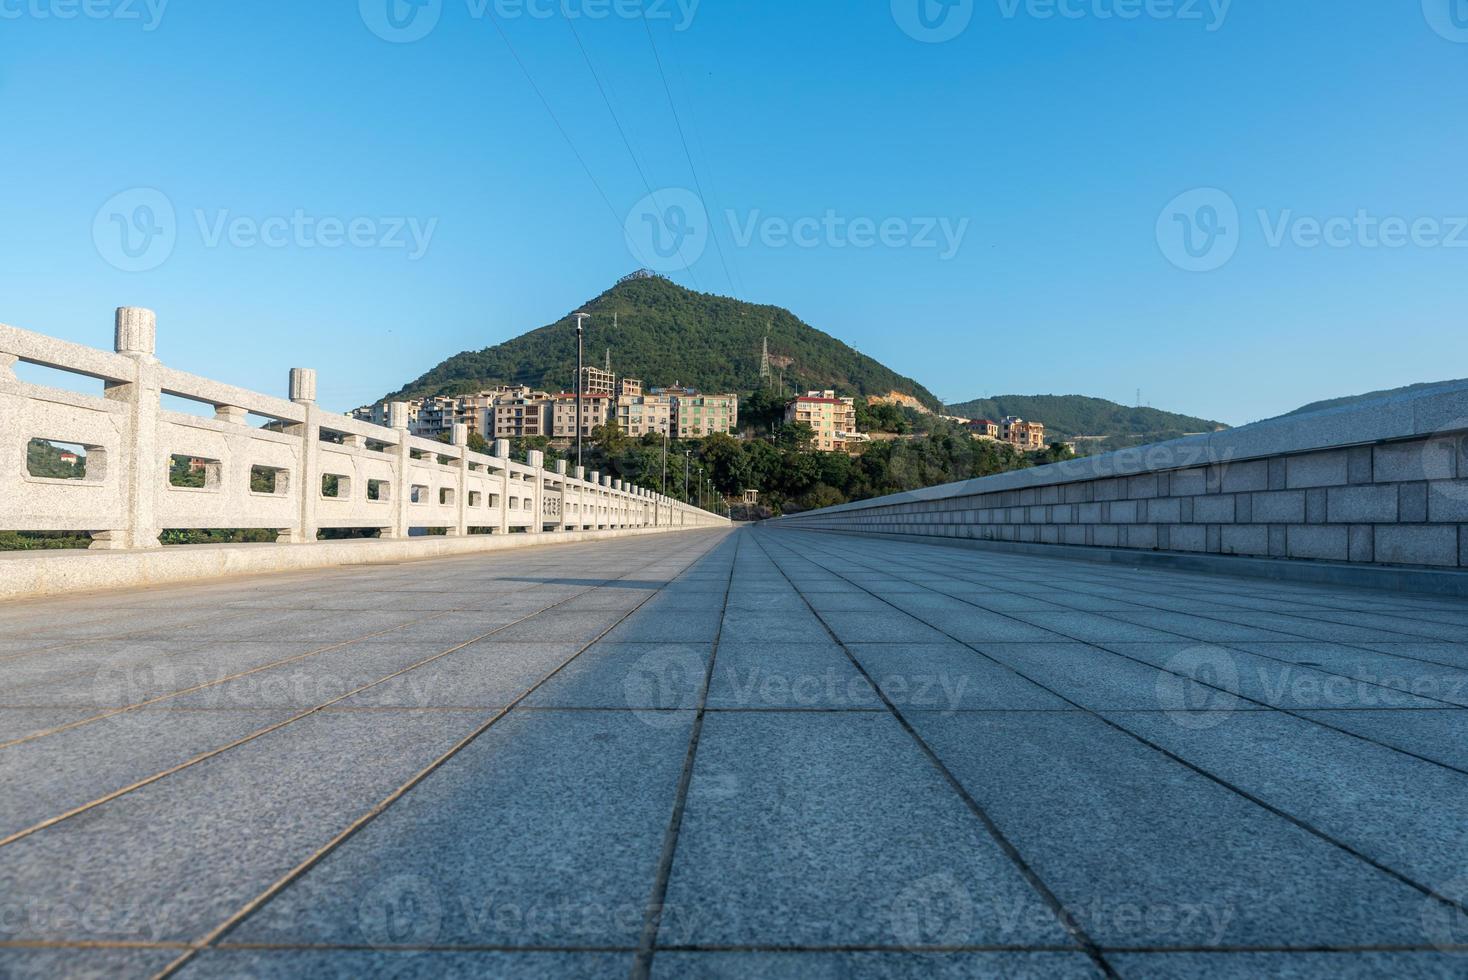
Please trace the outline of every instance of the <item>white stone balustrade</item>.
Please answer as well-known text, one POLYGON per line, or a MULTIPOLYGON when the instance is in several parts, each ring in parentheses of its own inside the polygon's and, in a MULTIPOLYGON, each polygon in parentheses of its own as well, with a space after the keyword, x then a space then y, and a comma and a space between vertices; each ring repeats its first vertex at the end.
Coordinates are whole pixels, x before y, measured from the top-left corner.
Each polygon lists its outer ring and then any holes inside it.
POLYGON ((724 517, 598 475, 567 474, 564 462, 547 471, 541 453, 530 453, 528 463, 512 461, 502 440, 490 456, 469 451, 467 427, 456 426, 451 445, 409 435, 405 405, 393 404, 388 428, 325 412, 316 405, 316 372, 299 368, 290 370, 287 400, 253 392, 166 367, 156 359, 156 317, 149 309, 121 308, 116 315, 115 354, 0 324, 0 530, 88 532, 96 550, 157 549, 163 529, 265 529, 277 532, 279 541, 306 545, 329 529, 377 529, 383 539, 402 539, 440 531, 449 536, 728 526, 724 517), (86 447, 85 479, 34 477, 27 467, 27 446, 34 439, 86 447), (11 368, 18 361, 99 379, 105 384, 102 398, 19 381, 11 368), (205 487, 172 486, 169 466, 176 455, 202 461, 205 487), (174 411, 160 404, 165 393, 214 407, 212 419, 174 411), (261 468, 274 471, 274 493, 252 491, 252 473, 261 468))

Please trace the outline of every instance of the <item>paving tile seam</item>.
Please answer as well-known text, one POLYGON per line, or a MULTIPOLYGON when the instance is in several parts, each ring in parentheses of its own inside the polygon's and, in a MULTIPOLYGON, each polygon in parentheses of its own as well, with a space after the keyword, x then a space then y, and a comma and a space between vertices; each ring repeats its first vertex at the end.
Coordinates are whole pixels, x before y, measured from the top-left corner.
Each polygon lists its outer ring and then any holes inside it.
MULTIPOLYGON (((434 620, 444 615, 443 611, 434 611, 430 615, 390 628, 362 635, 315 649, 183 690, 173 692, 94 716, 77 720, 47 731, 36 733, 0 744, 0 750, 66 731, 129 711, 159 703, 258 673, 294 663, 356 643, 367 642, 434 620)), ((564 603, 594 592, 599 586, 595 586, 540 609, 532 617, 564 603)), ((539 581, 503 595, 527 595, 547 585, 539 581)), ((638 568, 639 572, 659 563, 662 557, 638 568)), ((233 642, 245 643, 260 642, 256 640, 242 639, 233 642)), ((221 641, 212 640, 203 641, 212 645, 221 641)), ((80 676, 87 671, 81 671, 71 676, 80 676)), ((621 580, 625 575, 607 582, 621 580)), ((65 677, 52 680, 69 679, 65 677)))
MULTIPOLYGON (((1204 589, 1180 592, 1157 588, 1148 591, 1173 598, 1202 599, 1224 605, 1234 605, 1243 610, 1264 611, 1255 606, 1238 606, 1237 602, 1225 601, 1250 598, 1279 603, 1281 593, 1295 597, 1302 603, 1316 609, 1354 613, 1362 611, 1359 606, 1333 606, 1323 604, 1321 595, 1314 589, 1274 590, 1253 591, 1246 589, 1223 591, 1204 589)), ((1415 611, 1444 613, 1461 611, 1461 603, 1450 600, 1439 600, 1436 604, 1414 607, 1381 606, 1384 594, 1376 590, 1363 590, 1361 600, 1371 603, 1367 611, 1402 618, 1415 611)), ((1031 582, 1042 587, 1044 591, 1054 591, 1053 582, 1082 582, 1095 586, 1089 590, 1074 590, 1102 596, 1116 595, 1114 579, 1077 576, 1054 578, 1032 578, 1028 575, 1009 573, 1006 577, 1013 581, 1031 582)), ((945 559, 928 563, 927 568, 968 568, 967 564, 960 560, 945 559)), ((1173 578, 1148 577, 1144 582, 1148 585, 1174 582, 1173 578)), ((1332 596, 1331 601, 1345 603, 1356 597, 1332 596)), ((1198 584, 1213 584, 1216 576, 1202 576, 1206 581, 1198 584)), ((1064 563, 1065 559, 1050 559, 1056 563, 1064 563)), ((914 547, 925 547, 914 543, 904 543, 914 547)), ((1202 573, 1190 573, 1198 577, 1202 573)))
MULTIPOLYGON (((4 847, 171 776, 254 741, 278 732, 290 725, 335 706, 341 702, 421 667, 439 660, 498 633, 518 625, 579 596, 571 596, 512 623, 504 624, 485 634, 471 639, 379 678, 318 705, 304 709, 280 721, 264 727, 225 745, 199 754, 187 760, 35 824, 0 838, 0 847, 4 847)), ((467 710, 493 710, 500 706, 481 706, 467 710)), ((254 670, 235 675, 234 679, 251 675, 254 670)), ((591 587, 580 595, 589 594, 599 587, 591 587)), ((165 697, 144 704, 153 704, 169 698, 165 697)), ((98 718, 110 717, 123 712, 118 711, 98 718)), ((77 728, 87 720, 83 720, 72 725, 77 728)), ((211 685, 205 685, 191 690, 199 690, 211 685)), ((637 573, 640 568, 626 574, 637 573)))
MULTIPOLYGON (((1074 946, 1042 945, 922 945, 908 946, 863 944, 803 945, 756 944, 659 944, 658 952, 697 953, 784 953, 817 955, 852 952, 891 953, 956 953, 977 952, 1085 954, 1074 946)), ((1392 944, 1222 945, 1136 946, 1104 944, 1097 947, 1105 954, 1191 955, 1200 954, 1287 954, 1292 955, 1392 953, 1455 954, 1468 953, 1468 944, 1392 944)), ((565 946, 561 945, 397 945, 274 943, 221 943, 211 946, 208 951, 229 952, 262 951, 412 953, 520 952, 533 953, 597 953, 636 954, 638 947, 610 945, 565 946)), ((0 940, 0 950, 90 950, 97 949, 177 951, 188 949, 188 943, 108 940, 82 941, 0 940)))
MULTIPOLYGON (((1316 616, 1305 615, 1295 611, 1287 612, 1260 609, 1256 607, 1231 603, 1226 600, 1237 596, 1230 593, 1217 593, 1218 598, 1212 600, 1215 604, 1233 606, 1241 611, 1260 612, 1268 612, 1274 615, 1296 618, 1309 622, 1316 622, 1328 625, 1349 626, 1354 626, 1357 624, 1343 623, 1336 620, 1327 619, 1316 616)), ((1382 629, 1375 627, 1360 626, 1356 628, 1372 629, 1404 637, 1407 641, 1428 642, 1442 639, 1431 634, 1422 634, 1382 629)), ((1341 608, 1321 606, 1308 602, 1309 593, 1299 593, 1301 603, 1319 609, 1345 613, 1361 613, 1360 609, 1348 607, 1341 608)), ((1192 616, 1224 623, 1232 623, 1228 620, 1218 620, 1201 613, 1186 613, 1192 616)), ((1389 614, 1378 610, 1372 611, 1372 615, 1390 615, 1390 618, 1407 619, 1406 615, 1389 614)), ((1168 612, 1174 611, 1154 606, 1148 606, 1144 604, 1132 603, 1140 608, 1168 612)), ((965 568, 961 563, 945 563, 940 567, 959 568, 965 568)), ((1277 600, 1277 595, 1266 593, 1261 593, 1256 597, 1277 600)), ((1275 632, 1280 632, 1284 635, 1295 635, 1269 627, 1255 627, 1275 632)), ((1176 598, 1188 598, 1185 596, 1172 596, 1176 598)), ((1453 611, 1445 608, 1444 612, 1453 611)), ((1316 639, 1312 642, 1321 642, 1316 639)), ((934 567, 927 564, 928 568, 934 567)))
POLYGON ((734 551, 729 563, 729 574, 719 615, 719 620, 708 658, 708 662, 697 698, 697 706, 667 828, 664 837, 645 914, 642 932, 629 974, 631 980, 650 980, 657 949, 657 940, 661 927, 663 909, 671 876, 705 718, 709 691, 712 683, 719 646, 721 642, 741 546, 745 534, 733 533, 734 551))
MULTIPOLYGON (((1068 642, 1084 644, 1151 669, 1155 669, 1259 706, 1258 710, 1276 711, 1312 725, 1327 729, 1338 733, 1461 775, 1468 776, 1468 769, 1425 756, 1375 738, 1332 725, 1326 721, 1301 713, 1307 711, 1335 709, 1312 709, 1288 708, 1269 704, 1256 698, 1209 683, 1139 658, 1108 645, 1119 641, 1107 641, 1078 638, 1053 627, 1037 625, 1010 615, 1002 610, 994 610, 977 604, 965 598, 925 584, 924 588, 931 592, 1030 627, 1047 631, 1068 642)), ((1363 684, 1380 690, 1401 693, 1398 689, 1375 684, 1319 666, 1305 665, 1230 645, 1239 641, 1217 641, 1201 640, 1155 626, 1143 628, 1169 633, 1190 644, 1213 647, 1247 656, 1273 661, 1287 668, 1303 667, 1307 670, 1323 673, 1359 684, 1363 684)), ((1443 706, 1439 708, 1427 708, 1419 706, 1417 710, 1464 710, 1467 706, 1432 697, 1411 695, 1443 706)), ((1072 611, 1100 618, 1106 618, 1125 625, 1138 625, 1106 616, 1103 612, 1067 607, 1072 611)), ((893 607, 956 640, 953 636, 935 625, 924 620, 915 613, 894 604, 893 607)), ((1336 645, 1379 656, 1397 656, 1337 642, 1336 645)), ((1408 657, 1402 657, 1425 665, 1450 666, 1408 657)), ((895 562, 888 563, 912 568, 911 562, 895 562)), ((893 578, 913 584, 921 584, 909 579, 904 579, 892 574, 893 578)), ((846 557, 846 562, 863 567, 871 568, 846 557)), ((1300 642, 1320 643, 1328 641, 1305 640, 1300 642)), ((1176 642, 1172 641, 1151 641, 1157 643, 1176 642)), ((1019 641, 1039 643, 1051 641, 1019 641)))
MULTIPOLYGON (((1289 708, 1269 704, 1252 697, 1214 685, 1157 665, 1116 649, 1108 645, 1114 641, 1091 640, 1074 637, 1054 628, 1028 624, 1055 634, 1070 641, 1084 644, 1152 669, 1159 670, 1260 706, 1264 709, 1276 711, 1310 724, 1327 729, 1357 740, 1463 775, 1468 776, 1468 770, 1412 751, 1379 739, 1333 725, 1324 720, 1301 712, 1321 710, 1462 710, 1467 706, 1426 696, 1412 695, 1439 704, 1442 708, 1430 708, 1422 706, 1408 706, 1401 709, 1363 708, 1358 709, 1340 708, 1321 709, 1289 708)), ((1248 656, 1273 661, 1287 668, 1302 667, 1382 690, 1400 693, 1398 689, 1385 687, 1319 666, 1308 666, 1231 645, 1231 641, 1206 641, 1176 633, 1161 627, 1149 626, 1145 628, 1171 633, 1188 642, 1203 646, 1210 646, 1248 656)), ((1393 656, 1429 665, 1461 669, 1455 665, 1445 664, 1397 654, 1387 654, 1368 648, 1330 641, 1304 639, 1296 642, 1315 644, 1330 644, 1376 656, 1393 656)), ((931 586, 925 586, 930 591, 1022 623, 1028 622, 1008 615, 1001 611, 979 605, 961 596, 953 595, 931 586)), ((1075 611, 1128 624, 1127 620, 1115 620, 1098 611, 1067 607, 1075 611)), ((912 568, 910 562, 893 563, 912 568)), ((1175 641, 1149 641, 1157 643, 1166 643, 1175 641)), ((916 584, 913 580, 898 579, 916 584)))
MULTIPOLYGON (((532 694, 598 641, 624 622, 658 593, 652 593, 635 608, 614 621, 576 652, 525 690, 509 707, 499 710, 387 796, 352 822, 329 841, 206 934, 188 945, 185 951, 156 974, 154 980, 164 980, 174 975, 196 957, 199 952, 214 945, 355 835, 514 710, 515 705, 532 694)), ((703 560, 727 539, 723 535, 690 559, 684 570, 703 560)), ((626 574, 634 574, 648 566, 642 566, 626 574)), ((658 561, 666 560, 666 556, 660 555, 658 561)))
MULTIPOLYGON (((994 658, 969 642, 960 639, 893 604, 894 609, 940 632, 1000 667, 1009 670, 1055 697, 1080 709, 1108 727, 1123 734, 1274 815, 1281 818, 1375 869, 1407 885, 1456 914, 1468 915, 1468 904, 1451 898, 1376 859, 1364 854, 1351 845, 1334 837, 1310 823, 1252 794, 1228 780, 1184 758, 1094 710, 1087 708, 1021 671, 994 658)), ((791 551, 794 557, 815 564, 813 560, 803 554, 791 551)))
POLYGON ((892 717, 914 742, 940 776, 982 826, 985 831, 1015 868, 1022 878, 1047 906, 1058 922, 1077 944, 1077 951, 1088 956, 1105 977, 1118 977, 1117 973, 1101 953, 1099 947, 1024 857, 998 824, 968 791, 910 722, 877 684, 865 667, 785 571, 782 565, 767 549, 759 532, 753 532, 756 544, 794 590, 806 603, 807 608, 843 652, 854 667, 873 689, 892 717))
POLYGON ((81 719, 37 733, 0 743, 0 750, 13 747, 68 731, 127 712, 149 707, 166 701, 261 672, 288 665, 376 637, 386 635, 427 621, 433 617, 426 618, 316 649, 189 688, 173 692, 81 719))
MULTIPOLYGON (((1387 601, 1388 591, 1374 588, 1322 585, 1312 589, 1308 583, 1274 583, 1268 588, 1252 585, 1242 578, 1238 589, 1214 594, 1235 596, 1244 595, 1276 600, 1280 594, 1318 596, 1322 590, 1346 603, 1358 592, 1363 601, 1387 601), (1336 592, 1341 588, 1350 589, 1350 594, 1336 592)), ((1047 579, 1033 577, 1033 567, 1041 563, 1057 566, 1074 565, 1079 561, 1056 556, 1037 556, 1028 556, 1017 562, 994 562, 1005 567, 1031 570, 1015 577, 1042 584, 1047 579)), ((1166 577, 1170 581, 1181 580, 1203 586, 1215 585, 1219 576, 1207 572, 1188 570, 1169 570, 1166 577)), ((1455 604, 1449 599, 1429 593, 1402 593, 1402 599, 1432 604, 1429 608, 1445 607, 1445 611, 1453 611, 1455 604)), ((861 532, 826 531, 812 528, 787 528, 800 533, 871 540, 871 535, 861 532)), ((1104 586, 1109 581, 1105 575, 1076 568, 1074 578, 1104 586)), ((954 550, 940 543, 927 543, 899 540, 886 543, 896 546, 941 548, 950 552, 954 550)), ((1161 579, 1158 570, 1129 565, 1121 570, 1143 575, 1149 580, 1161 579)), ((961 558, 946 558, 932 562, 934 567, 961 564, 961 558)), ((1348 606, 1339 611, 1359 611, 1348 606)), ((993 553, 997 558, 1001 553, 993 553)))

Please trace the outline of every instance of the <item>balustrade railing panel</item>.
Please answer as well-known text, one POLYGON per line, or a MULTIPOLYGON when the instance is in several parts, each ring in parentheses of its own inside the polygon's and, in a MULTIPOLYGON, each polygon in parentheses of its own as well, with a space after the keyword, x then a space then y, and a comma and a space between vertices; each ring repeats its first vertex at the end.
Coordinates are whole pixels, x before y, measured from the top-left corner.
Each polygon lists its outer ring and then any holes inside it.
POLYGON ((117 314, 113 354, 0 324, 0 530, 91 532, 94 548, 156 548, 163 529, 275 529, 283 542, 311 543, 323 529, 379 529, 385 538, 405 538, 417 533, 534 533, 607 528, 718 526, 726 519, 639 489, 619 487, 597 473, 546 469, 540 452, 524 463, 512 461, 502 441, 493 456, 468 450, 466 427, 456 426, 450 444, 410 435, 405 406, 394 404, 388 428, 324 412, 315 405, 316 373, 302 368, 290 371, 290 400, 273 397, 166 367, 155 359, 155 317, 147 310, 121 308, 117 314), (19 361, 103 381, 102 398, 20 381, 11 369, 19 361), (79 448, 74 454, 46 450, 52 460, 70 459, 81 479, 31 474, 27 456, 33 439, 79 448), (214 419, 163 409, 163 394, 214 407, 214 419))

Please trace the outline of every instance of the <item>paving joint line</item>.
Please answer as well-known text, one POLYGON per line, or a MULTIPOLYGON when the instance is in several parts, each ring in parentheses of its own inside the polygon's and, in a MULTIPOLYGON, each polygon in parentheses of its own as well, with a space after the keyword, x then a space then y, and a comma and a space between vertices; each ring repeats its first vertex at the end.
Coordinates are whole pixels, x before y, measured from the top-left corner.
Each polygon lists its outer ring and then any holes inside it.
POLYGON ((1078 943, 1079 951, 1087 955, 1106 977, 1119 976, 1102 954, 1099 947, 1024 857, 998 824, 967 790, 933 749, 874 680, 866 669, 819 611, 815 609, 756 534, 756 543, 794 591, 804 599, 807 607, 875 692, 892 716, 913 740, 939 774, 982 825, 990 837, 1014 866, 1024 880, 1048 906, 1060 925, 1078 943))
MULTIPOLYGON (((495 713, 391 793, 355 820, 324 845, 205 935, 188 945, 187 950, 155 975, 154 980, 166 980, 191 961, 202 951, 214 945, 305 874, 471 744, 514 709, 517 704, 527 698, 632 615, 655 596, 656 592, 607 627, 559 665, 524 691, 513 703, 495 713)), ((723 539, 699 553, 684 566, 685 570, 701 561, 721 543, 723 539)))
MULTIPOLYGON (((1020 670, 993 657, 967 641, 963 640, 889 602, 894 609, 941 633, 979 655, 1092 716, 1110 728, 1122 733, 1196 773, 1345 852, 1377 870, 1413 888, 1432 900, 1447 906, 1459 914, 1468 914, 1468 905, 1448 897, 1379 861, 1314 826, 1308 822, 1256 796, 1218 775, 1153 742, 1092 709, 1085 707, 1046 685, 1030 677, 1020 670)), ((815 563, 810 559, 797 553, 796 557, 815 563)))
POLYGON ((645 913, 642 932, 629 974, 631 980, 649 980, 657 948, 657 941, 683 819, 707 709, 707 699, 714 675, 715 663, 722 636, 743 536, 736 531, 734 535, 734 552, 730 559, 730 569, 716 630, 698 697, 698 705, 693 721, 672 808, 645 913))

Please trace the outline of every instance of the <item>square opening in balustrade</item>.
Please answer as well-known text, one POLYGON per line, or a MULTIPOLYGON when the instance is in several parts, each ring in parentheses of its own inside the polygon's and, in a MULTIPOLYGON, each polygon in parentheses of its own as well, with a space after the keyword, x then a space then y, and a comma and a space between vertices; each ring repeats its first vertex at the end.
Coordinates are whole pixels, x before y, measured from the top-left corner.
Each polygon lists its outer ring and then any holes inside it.
POLYGON ((372 479, 367 481, 367 500, 372 501, 385 502, 391 500, 391 486, 388 481, 372 479))
POLYGON ((455 502, 454 490, 450 488, 439 488, 438 499, 439 504, 443 506, 452 506, 455 502))
POLYGON ((250 489, 252 493, 279 496, 284 496, 289 492, 290 476, 289 470, 282 468, 259 465, 252 465, 250 472, 250 489))
POLYGON ((185 489, 217 490, 221 486, 222 464, 219 460, 188 454, 172 454, 170 458, 168 474, 169 485, 174 488, 185 489))
POLYGON ((349 499, 351 490, 351 481, 349 476, 337 474, 323 474, 321 492, 323 498, 338 499, 349 499))
POLYGON ((105 453, 100 447, 36 438, 32 438, 27 445, 27 473, 34 478, 96 482, 105 476, 105 453))
POLYGON ((468 491, 468 506, 472 508, 477 508, 482 506, 483 498, 483 493, 476 491, 468 491))
POLYGON ((419 504, 426 503, 429 498, 429 487, 422 485, 412 485, 410 489, 410 502, 414 504, 419 504))

